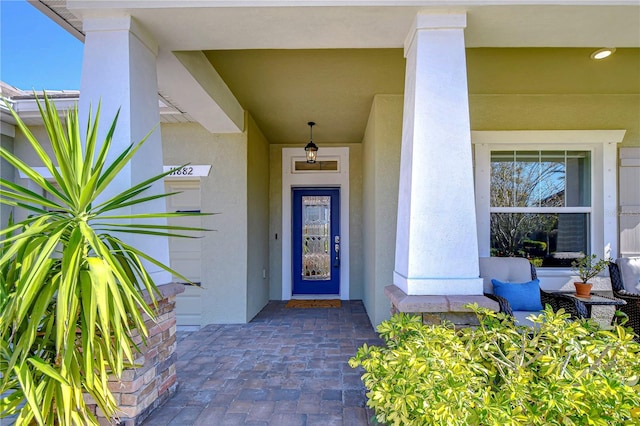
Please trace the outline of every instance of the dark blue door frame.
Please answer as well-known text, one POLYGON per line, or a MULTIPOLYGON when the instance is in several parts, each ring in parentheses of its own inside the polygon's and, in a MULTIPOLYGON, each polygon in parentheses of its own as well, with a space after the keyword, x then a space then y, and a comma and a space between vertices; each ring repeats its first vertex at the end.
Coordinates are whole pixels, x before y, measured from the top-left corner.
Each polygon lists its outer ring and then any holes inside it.
POLYGON ((337 188, 292 188, 292 268, 293 294, 330 294, 340 295, 340 209, 339 200, 341 191, 337 188), (304 215, 311 216, 316 212, 328 213, 329 223, 326 225, 315 225, 304 220, 304 215), (304 200, 308 201, 311 197, 326 197, 329 201, 329 207, 303 205, 304 200), (317 231, 318 226, 325 230, 321 232, 317 231))

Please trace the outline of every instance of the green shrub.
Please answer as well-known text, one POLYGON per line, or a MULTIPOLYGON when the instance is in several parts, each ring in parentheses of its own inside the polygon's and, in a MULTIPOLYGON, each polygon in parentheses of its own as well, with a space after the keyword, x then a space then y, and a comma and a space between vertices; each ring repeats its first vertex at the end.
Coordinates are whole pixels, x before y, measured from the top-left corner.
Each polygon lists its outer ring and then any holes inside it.
POLYGON ((536 255, 540 254, 544 254, 547 248, 547 243, 542 241, 538 241, 529 239, 525 239, 524 241, 523 239, 523 247, 529 252, 535 253, 536 255))
POLYGON ((530 258, 529 261, 536 267, 542 267, 544 262, 544 259, 542 258, 530 258))
POLYGON ((352 368, 360 366, 366 371, 361 378, 368 389, 368 406, 375 410, 377 421, 393 425, 590 425, 638 424, 640 412, 640 387, 637 382, 640 372, 640 345, 633 341, 633 334, 621 326, 616 326, 611 330, 603 330, 590 320, 568 321, 569 316, 562 311, 555 313, 549 308, 535 318, 536 328, 516 327, 510 317, 472 305, 482 324, 476 328, 455 329, 451 324, 432 326, 423 325, 419 316, 399 314, 380 324, 378 330, 387 347, 362 346, 349 362, 352 368))

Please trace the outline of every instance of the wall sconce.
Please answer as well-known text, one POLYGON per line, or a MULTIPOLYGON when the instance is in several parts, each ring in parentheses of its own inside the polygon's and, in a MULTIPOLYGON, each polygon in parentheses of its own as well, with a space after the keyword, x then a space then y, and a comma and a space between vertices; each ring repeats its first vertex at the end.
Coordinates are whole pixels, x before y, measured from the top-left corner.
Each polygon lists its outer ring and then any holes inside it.
POLYGON ((307 163, 315 163, 316 161, 317 153, 318 149, 317 145, 314 144, 312 140, 312 127, 317 123, 313 122, 308 122, 308 124, 310 128, 310 138, 309 142, 305 147, 306 159, 307 163))

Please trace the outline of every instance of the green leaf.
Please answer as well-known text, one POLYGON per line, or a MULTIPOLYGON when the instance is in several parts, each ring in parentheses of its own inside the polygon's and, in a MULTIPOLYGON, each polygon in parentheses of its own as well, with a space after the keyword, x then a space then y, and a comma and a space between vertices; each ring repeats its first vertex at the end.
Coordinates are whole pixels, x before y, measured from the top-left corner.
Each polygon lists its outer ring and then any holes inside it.
MULTIPOLYGON (((155 129, 154 127, 139 143, 132 145, 119 156, 104 172, 98 183, 98 187, 96 190, 97 194, 101 193, 104 188, 109 184, 131 159, 155 129)), ((159 177, 154 180, 160 179, 159 177)), ((144 186, 143 182, 142 186, 144 186)))
POLYGON ((67 380, 57 371, 51 367, 51 366, 41 359, 37 357, 32 357, 28 359, 28 362, 34 366, 36 370, 37 370, 57 381, 63 384, 68 386, 67 380))
MULTIPOLYGON (((5 104, 9 109, 13 117, 16 122, 16 126, 20 129, 44 165, 54 177, 60 176, 52 160, 19 116, 13 109, 8 102, 4 100, 5 104)), ((12 154, 0 147, 0 156, 9 162, 15 167, 29 176, 32 181, 44 188, 46 186, 53 188, 46 180, 43 183, 43 179, 39 174, 34 171, 27 165, 12 154)), ((45 116, 42 112, 41 104, 37 102, 39 108, 44 120, 45 116)))
POLYGON ((45 424, 42 413, 40 410, 40 399, 37 397, 35 384, 32 376, 26 364, 22 364, 21 366, 17 366, 12 370, 16 372, 16 376, 19 381, 27 403, 30 410, 28 414, 32 415, 41 424, 45 424))
POLYGON ((0 178, 0 186, 11 190, 12 191, 1 190, 0 193, 3 197, 0 202, 6 203, 5 197, 9 197, 20 200, 57 210, 64 209, 61 205, 44 197, 41 195, 21 186, 7 180, 0 178))
MULTIPOLYGON (((22 172, 34 183, 48 192, 56 195, 59 198, 63 199, 67 198, 42 176, 17 157, 3 147, 0 147, 0 158, 2 158, 18 170, 22 172)), ((25 187, 24 192, 28 191, 25 187)), ((56 170, 54 166, 53 170, 56 170)))

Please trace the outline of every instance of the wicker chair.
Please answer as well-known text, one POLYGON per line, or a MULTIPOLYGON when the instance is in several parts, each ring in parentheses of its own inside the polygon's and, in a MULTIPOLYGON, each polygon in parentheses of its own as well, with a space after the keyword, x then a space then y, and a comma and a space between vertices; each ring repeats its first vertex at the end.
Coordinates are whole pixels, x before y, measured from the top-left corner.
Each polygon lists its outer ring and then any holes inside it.
MULTIPOLYGON (((535 312, 523 311, 513 311, 508 301, 504 298, 494 294, 490 282, 493 277, 502 281, 513 282, 524 282, 538 278, 535 266, 526 259, 522 258, 507 258, 491 257, 489 258, 480 258, 480 275, 484 280, 485 296, 499 303, 500 311, 512 316, 521 324, 530 325, 526 317, 535 312), (496 268, 495 264, 502 264, 501 267, 496 268)), ((540 296, 543 307, 549 304, 555 312, 562 308, 574 318, 584 318, 588 316, 588 312, 586 306, 578 300, 558 294, 550 293, 540 289, 540 296)))
POLYGON ((640 308, 638 304, 640 301, 640 294, 632 293, 625 289, 625 283, 618 263, 614 262, 608 262, 609 270, 612 287, 615 297, 626 301, 626 305, 619 306, 617 309, 625 313, 628 317, 628 321, 626 325, 633 328, 637 341, 640 341, 640 308))

